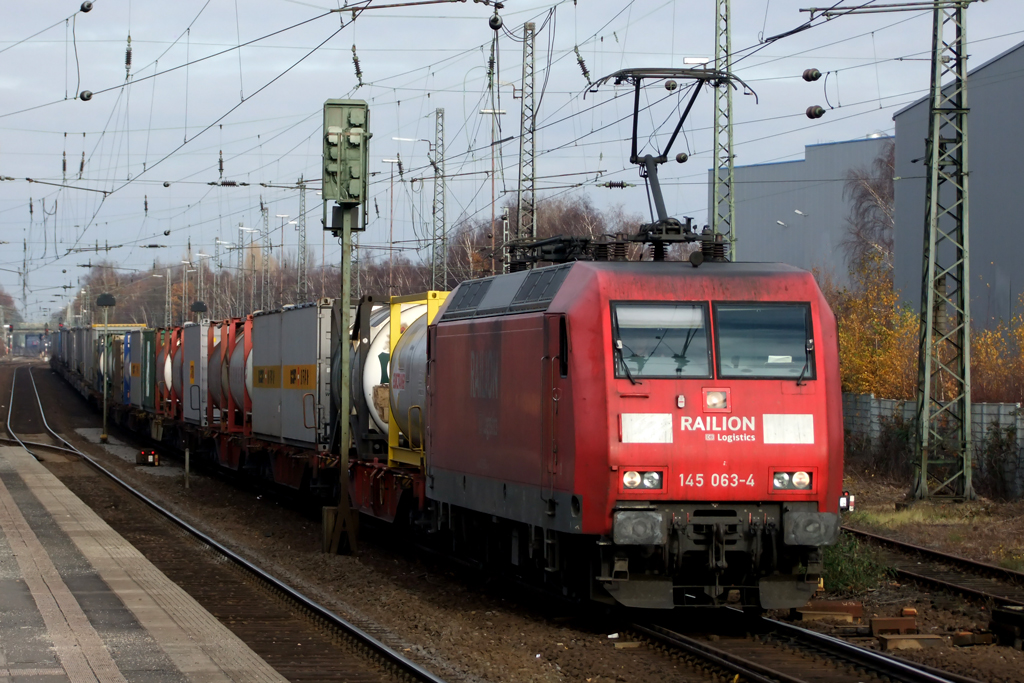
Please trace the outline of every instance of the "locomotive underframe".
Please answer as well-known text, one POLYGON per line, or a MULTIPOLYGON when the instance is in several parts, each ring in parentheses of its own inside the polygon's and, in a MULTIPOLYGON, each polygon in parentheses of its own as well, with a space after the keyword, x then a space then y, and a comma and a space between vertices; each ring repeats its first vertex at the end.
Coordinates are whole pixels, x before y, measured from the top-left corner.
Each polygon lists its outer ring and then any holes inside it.
POLYGON ((445 551, 535 585, 542 585, 569 597, 593 599, 635 608, 668 609, 681 606, 712 606, 731 604, 768 609, 785 608, 808 601, 817 588, 823 561, 819 546, 786 543, 799 538, 790 527, 805 526, 809 515, 820 523, 823 545, 833 542, 839 527, 827 513, 817 513, 814 503, 746 504, 679 503, 663 505, 628 503, 616 512, 653 512, 665 515, 664 543, 642 545, 617 543, 613 536, 595 536, 567 532, 487 514, 448 503, 429 501, 419 511, 409 508, 411 524, 444 539, 445 551))
POLYGON ((738 600, 745 605, 757 605, 766 609, 789 607, 813 596, 823 567, 819 546, 834 543, 838 530, 838 515, 817 512, 817 503, 655 503, 620 501, 613 512, 613 537, 599 539, 601 573, 596 579, 617 601, 632 607, 667 608, 686 605, 719 604, 738 600))

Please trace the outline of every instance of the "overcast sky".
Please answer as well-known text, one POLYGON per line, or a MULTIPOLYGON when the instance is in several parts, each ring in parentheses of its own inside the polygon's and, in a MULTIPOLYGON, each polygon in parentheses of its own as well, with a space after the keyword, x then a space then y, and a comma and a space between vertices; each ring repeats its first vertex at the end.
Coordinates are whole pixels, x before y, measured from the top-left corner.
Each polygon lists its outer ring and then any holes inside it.
MULTIPOLYGON (((62 304, 88 264, 109 255, 68 250, 110 243, 109 259, 126 269, 147 269, 155 261, 180 265, 190 239, 193 252, 214 253, 214 240, 238 241, 238 225, 260 227, 260 197, 268 204, 275 245, 280 243, 281 213, 297 219, 297 190, 259 187, 259 183, 293 185, 300 176, 320 184, 322 104, 326 98, 363 98, 371 104, 371 222, 361 244, 385 248, 393 216, 395 242, 417 259, 430 256, 419 240, 429 233, 432 193, 427 142, 394 141, 394 137, 433 140, 435 108, 445 108, 449 222, 491 216, 491 122, 480 108, 503 108, 497 139, 515 138, 497 147, 497 205, 517 188, 519 133, 522 44, 502 31, 498 40, 499 102, 492 103, 487 90, 487 65, 494 33, 486 23, 493 9, 475 1, 395 8, 325 14, 340 5, 324 0, 185 0, 169 3, 97 0, 89 13, 78 12, 79 2, 44 0, 7 4, 0 34, 0 177, 0 220, 0 284, 20 302, 24 241, 28 245, 28 318, 39 318, 62 304), (223 150, 225 180, 249 183, 249 187, 217 188, 219 151, 223 150), (391 194, 391 160, 399 153, 405 170, 391 194), (361 66, 363 85, 357 88, 353 44, 361 66), (133 52, 130 73, 124 67, 129 34, 133 52), (95 93, 90 102, 73 99, 83 89, 95 93), (26 182, 26 177, 74 188, 26 182)), ((762 38, 785 32, 807 21, 806 0, 733 0, 734 71, 758 93, 735 96, 735 152, 741 165, 803 158, 805 145, 893 132, 892 113, 926 93, 932 17, 928 12, 843 17, 758 48, 762 38), (810 66, 830 73, 827 82, 805 83, 799 75, 810 66), (803 110, 816 103, 832 109, 819 121, 808 121, 803 110)), ((577 46, 592 80, 622 68, 683 66, 685 58, 713 56, 713 0, 507 0, 500 13, 508 30, 520 36, 525 20, 545 24, 537 37, 537 90, 545 89, 538 115, 537 170, 540 197, 583 192, 600 208, 621 205, 629 213, 649 214, 643 182, 628 161, 630 98, 623 87, 589 93, 573 48, 577 46), (637 185, 625 190, 596 187, 609 179, 637 185)), ((668 213, 707 222, 707 170, 712 164, 712 96, 703 91, 673 151, 688 151, 689 162, 662 167, 668 213)), ((1019 0, 990 0, 973 4, 967 14, 972 68, 1024 40, 1024 9, 1019 0)), ((655 87, 645 95, 640 127, 641 143, 668 140, 682 96, 655 87)), ((307 192, 308 236, 317 262, 339 260, 337 241, 320 231, 320 197, 307 192)), ((284 226, 285 248, 295 252, 295 225, 284 226)), ((398 4, 403 0, 375 0, 371 5, 398 4)))

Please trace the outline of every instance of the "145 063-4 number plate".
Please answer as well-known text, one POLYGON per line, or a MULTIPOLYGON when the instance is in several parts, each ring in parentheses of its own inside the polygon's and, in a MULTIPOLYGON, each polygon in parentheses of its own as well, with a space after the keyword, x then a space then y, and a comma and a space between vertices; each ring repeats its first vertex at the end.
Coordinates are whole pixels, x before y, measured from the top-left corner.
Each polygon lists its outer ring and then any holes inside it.
POLYGON ((755 487, 754 474, 745 475, 739 474, 714 473, 709 476, 702 473, 685 473, 680 475, 680 485, 686 487, 703 487, 706 485, 713 487, 737 487, 744 486, 755 487))

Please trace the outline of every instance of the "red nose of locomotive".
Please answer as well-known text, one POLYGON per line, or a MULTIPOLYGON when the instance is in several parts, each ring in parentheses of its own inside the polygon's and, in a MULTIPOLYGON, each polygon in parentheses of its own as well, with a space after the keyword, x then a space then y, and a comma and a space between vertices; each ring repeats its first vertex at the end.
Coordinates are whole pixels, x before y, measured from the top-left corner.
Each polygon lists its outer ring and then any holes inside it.
POLYGON ((733 288, 729 293, 694 290, 688 301, 610 300, 608 325, 611 374, 608 381, 610 498, 608 519, 612 544, 606 555, 605 587, 621 602, 638 606, 667 606, 687 601, 679 595, 716 600, 735 588, 746 595, 746 601, 770 608, 800 605, 813 593, 821 564, 819 547, 836 541, 842 466, 841 406, 834 320, 809 274, 795 287, 733 288), (657 560, 675 576, 659 578, 644 556, 653 546, 657 560))

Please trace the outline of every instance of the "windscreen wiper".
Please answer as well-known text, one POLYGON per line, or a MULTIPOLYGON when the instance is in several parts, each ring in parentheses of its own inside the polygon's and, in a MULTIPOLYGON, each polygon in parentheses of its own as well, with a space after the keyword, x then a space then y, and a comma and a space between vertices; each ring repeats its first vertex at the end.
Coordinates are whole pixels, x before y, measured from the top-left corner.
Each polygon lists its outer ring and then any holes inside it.
POLYGON ((805 346, 805 363, 797 379, 796 384, 798 386, 802 386, 806 384, 803 379, 809 367, 809 363, 814 346, 813 339, 807 339, 805 346))
POLYGON ((639 384, 633 377, 625 361, 622 349, 622 344, 620 339, 615 339, 614 345, 614 349, 618 356, 618 358, 626 375, 630 382, 634 385, 639 384))
POLYGON ((622 349, 622 343, 619 332, 619 327, 617 319, 617 313, 613 310, 612 322, 613 326, 613 351, 617 356, 624 370, 627 377, 633 386, 639 383, 634 379, 625 361, 622 349))

